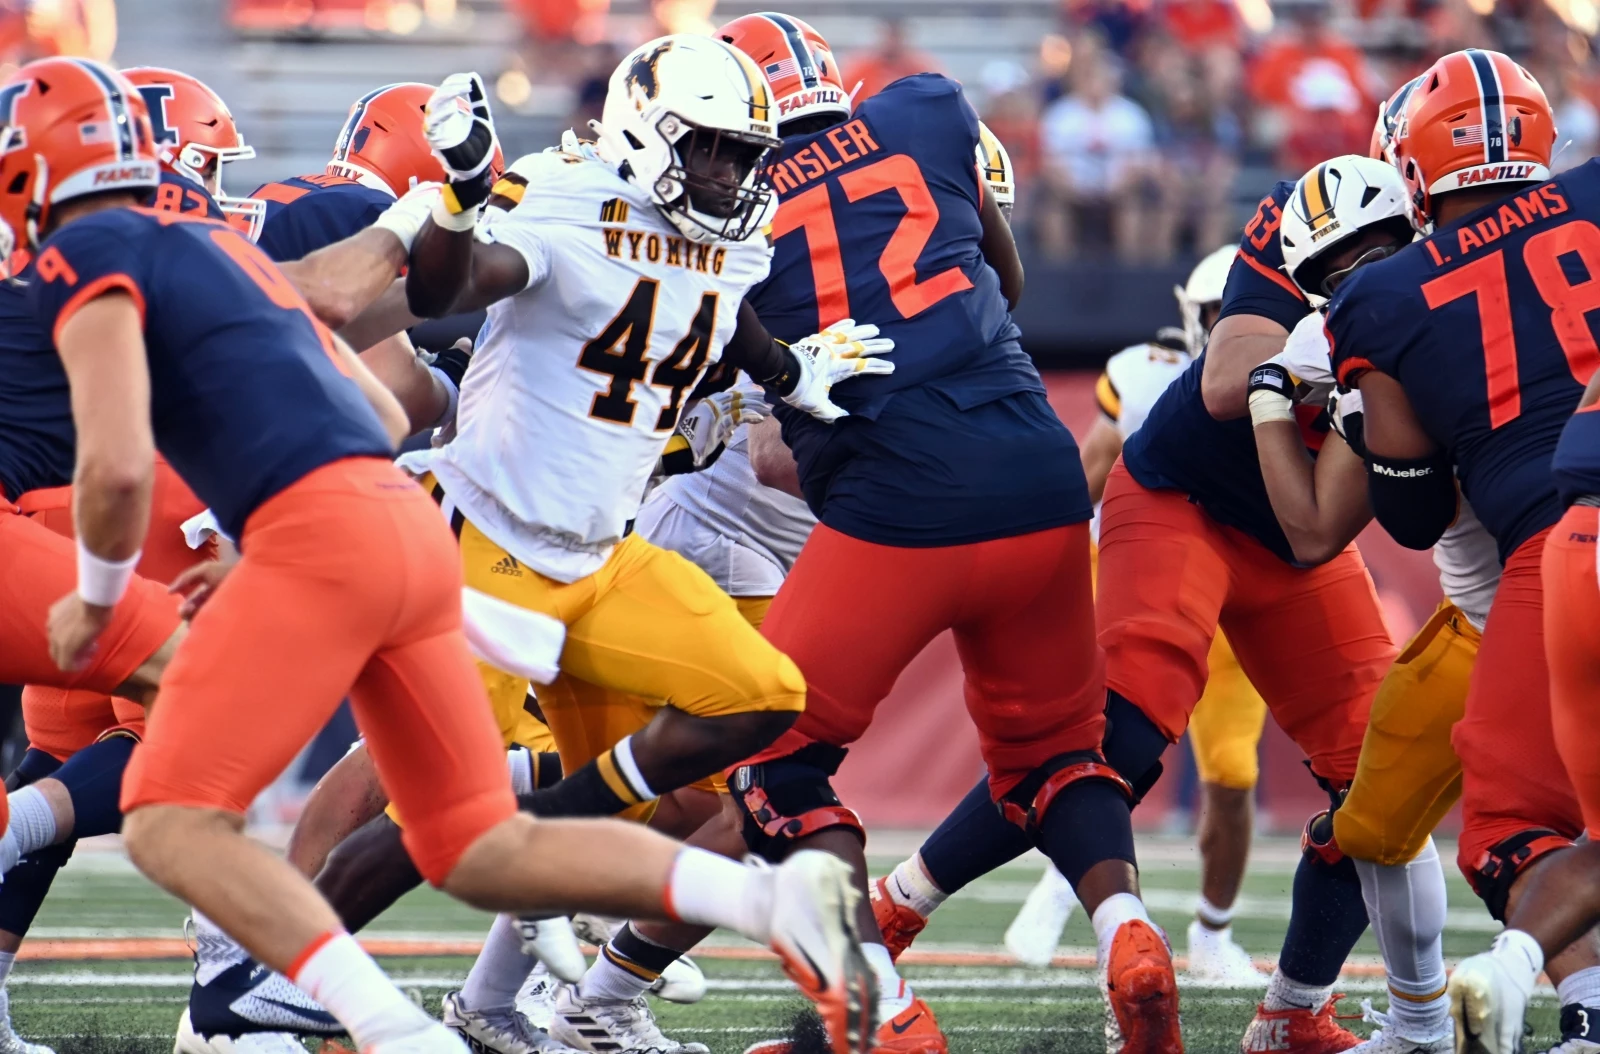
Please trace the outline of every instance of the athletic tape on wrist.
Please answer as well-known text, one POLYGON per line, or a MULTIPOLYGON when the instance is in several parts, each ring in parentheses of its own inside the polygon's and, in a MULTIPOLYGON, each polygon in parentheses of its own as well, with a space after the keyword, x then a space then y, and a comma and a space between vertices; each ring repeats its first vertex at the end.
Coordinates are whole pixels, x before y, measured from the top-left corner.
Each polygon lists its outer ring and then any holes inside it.
POLYGON ((464 232, 472 230, 476 224, 477 208, 468 208, 453 213, 446 202, 445 197, 450 188, 446 187, 439 198, 434 201, 431 211, 431 216, 436 226, 455 232, 464 232))
POLYGON ((1264 424, 1278 421, 1292 423, 1294 419, 1293 402, 1275 390, 1259 389, 1249 394, 1248 403, 1253 427, 1258 427, 1264 424))
POLYGON ((125 593, 141 556, 141 550, 123 561, 108 561, 91 552, 80 539, 77 544, 77 593, 86 604, 112 608, 125 593))

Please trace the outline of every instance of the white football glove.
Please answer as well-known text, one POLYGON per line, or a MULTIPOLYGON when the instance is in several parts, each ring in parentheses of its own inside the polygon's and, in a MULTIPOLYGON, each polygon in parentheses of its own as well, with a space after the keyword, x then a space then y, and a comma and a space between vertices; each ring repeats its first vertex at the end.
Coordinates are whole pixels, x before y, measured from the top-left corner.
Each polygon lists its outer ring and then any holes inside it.
POLYGON ((877 336, 879 329, 874 325, 856 325, 852 319, 845 319, 789 346, 799 365, 800 376, 794 389, 783 398, 786 403, 828 423, 847 416, 847 412, 832 402, 828 395, 833 384, 852 377, 889 374, 894 371, 894 364, 877 356, 887 354, 894 349, 894 340, 877 336))
POLYGON ((443 208, 435 210, 435 221, 454 230, 465 230, 471 227, 478 207, 489 195, 492 180, 490 168, 497 151, 497 141, 484 83, 477 73, 456 73, 446 78, 434 92, 424 109, 424 136, 451 178, 442 200, 443 208))
POLYGON ((419 183, 390 205, 374 222, 372 226, 389 231, 399 239, 408 254, 423 224, 430 215, 435 203, 439 198, 442 185, 435 182, 419 183))
POLYGON ((716 451, 726 444, 738 425, 758 422, 767 416, 770 408, 759 394, 753 399, 737 387, 701 398, 681 419, 675 431, 686 439, 696 468, 702 468, 716 451))

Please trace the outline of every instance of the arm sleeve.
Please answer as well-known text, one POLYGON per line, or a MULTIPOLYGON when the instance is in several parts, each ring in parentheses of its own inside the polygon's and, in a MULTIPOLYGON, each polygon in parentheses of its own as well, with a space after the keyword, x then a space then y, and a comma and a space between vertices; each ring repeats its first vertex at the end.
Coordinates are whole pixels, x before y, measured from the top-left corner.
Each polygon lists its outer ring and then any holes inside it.
POLYGON ((58 343, 61 330, 76 311, 92 300, 113 290, 125 291, 132 299, 143 321, 145 310, 142 257, 120 232, 86 218, 63 228, 51 237, 35 262, 35 277, 31 285, 35 317, 58 343))
POLYGON ((1267 318, 1290 330, 1311 310, 1309 303, 1282 269, 1283 259, 1278 233, 1282 218, 1282 206, 1294 187, 1286 181, 1276 185, 1272 193, 1262 199, 1252 219, 1245 227, 1238 253, 1230 270, 1219 317, 1246 314, 1267 318))

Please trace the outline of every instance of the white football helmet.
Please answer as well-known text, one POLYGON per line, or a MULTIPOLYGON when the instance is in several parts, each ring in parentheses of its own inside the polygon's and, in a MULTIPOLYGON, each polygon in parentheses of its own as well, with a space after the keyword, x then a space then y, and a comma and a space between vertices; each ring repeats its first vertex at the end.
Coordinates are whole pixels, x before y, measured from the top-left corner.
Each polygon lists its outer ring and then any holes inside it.
POLYGON ((611 76, 600 122, 594 124, 599 154, 651 197, 660 210, 687 238, 700 242, 745 240, 769 223, 777 203, 765 180, 765 161, 778 145, 768 84, 762 72, 747 55, 718 39, 678 33, 650 41, 626 56, 611 76))
POLYGON ((1217 249, 1205 256, 1190 273, 1184 286, 1174 286, 1174 294, 1180 308, 1185 343, 1191 355, 1197 355, 1203 350, 1209 333, 1210 325, 1204 317, 1206 307, 1220 308, 1228 275, 1237 251, 1235 246, 1228 245, 1217 249))
POLYGON ((1008 223, 1015 200, 1014 169, 1005 147, 985 123, 979 121, 979 140, 975 150, 979 174, 988 185, 1008 223))
POLYGON ((1361 259, 1330 275, 1327 263, 1333 249, 1376 224, 1393 226, 1400 246, 1412 241, 1411 199, 1404 180, 1389 162, 1353 154, 1339 156, 1315 166, 1299 180, 1284 208, 1279 234, 1286 272, 1315 307, 1325 303, 1337 281, 1358 265, 1392 253, 1395 247, 1375 247, 1361 259))

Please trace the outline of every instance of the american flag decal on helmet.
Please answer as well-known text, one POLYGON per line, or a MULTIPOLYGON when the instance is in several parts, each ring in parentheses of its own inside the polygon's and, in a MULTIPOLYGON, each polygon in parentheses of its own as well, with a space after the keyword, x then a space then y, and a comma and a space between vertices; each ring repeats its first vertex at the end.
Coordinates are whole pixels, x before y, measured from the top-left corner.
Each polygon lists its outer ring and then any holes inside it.
POLYGON ((1452 129, 1452 144, 1458 146, 1481 145, 1484 141, 1484 130, 1482 125, 1472 125, 1459 127, 1452 129))

